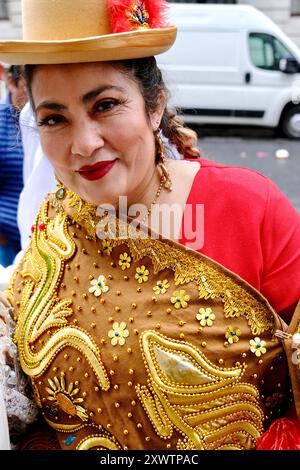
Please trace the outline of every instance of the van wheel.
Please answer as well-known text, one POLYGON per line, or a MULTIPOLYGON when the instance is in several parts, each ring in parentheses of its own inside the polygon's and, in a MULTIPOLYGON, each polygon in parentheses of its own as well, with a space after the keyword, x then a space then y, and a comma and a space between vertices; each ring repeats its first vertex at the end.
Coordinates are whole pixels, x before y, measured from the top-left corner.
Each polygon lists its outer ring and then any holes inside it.
POLYGON ((283 116, 281 128, 285 135, 289 138, 296 139, 300 139, 300 106, 295 106, 286 112, 284 116, 283 116))

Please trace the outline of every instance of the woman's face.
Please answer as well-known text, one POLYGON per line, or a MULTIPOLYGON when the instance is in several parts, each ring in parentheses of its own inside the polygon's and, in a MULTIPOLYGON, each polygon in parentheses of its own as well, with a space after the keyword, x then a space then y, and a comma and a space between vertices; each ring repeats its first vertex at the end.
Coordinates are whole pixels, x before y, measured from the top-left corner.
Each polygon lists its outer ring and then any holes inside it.
POLYGON ((107 63, 44 65, 38 66, 34 74, 32 84, 32 92, 42 147, 45 153, 55 170, 57 177, 70 189, 81 195, 84 199, 95 204, 109 203, 117 205, 119 195, 128 196, 130 202, 137 202, 153 175, 155 164, 155 148, 153 131, 158 128, 164 109, 164 100, 161 99, 160 109, 147 117, 143 98, 138 85, 132 78, 107 63))

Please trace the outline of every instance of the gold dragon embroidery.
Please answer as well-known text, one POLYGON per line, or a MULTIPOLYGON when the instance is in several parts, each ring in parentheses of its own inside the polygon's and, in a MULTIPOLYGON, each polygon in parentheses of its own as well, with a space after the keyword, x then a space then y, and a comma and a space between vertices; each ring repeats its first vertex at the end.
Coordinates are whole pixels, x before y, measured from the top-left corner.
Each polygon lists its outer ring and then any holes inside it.
POLYGON ((95 374, 98 382, 103 390, 109 390, 109 380, 100 357, 100 351, 93 339, 84 331, 68 324, 67 317, 72 314, 71 299, 60 300, 54 293, 57 289, 64 269, 64 263, 74 255, 76 246, 74 242, 67 232, 67 215, 59 212, 53 220, 48 219, 49 202, 45 201, 41 207, 30 247, 26 254, 21 274, 25 283, 22 295, 15 336, 18 346, 21 365, 25 373, 32 378, 39 377, 49 367, 59 351, 68 346, 75 348, 84 355, 95 374), (34 349, 34 343, 44 332, 54 330, 37 353, 34 349), (42 223, 43 230, 38 229, 42 223))

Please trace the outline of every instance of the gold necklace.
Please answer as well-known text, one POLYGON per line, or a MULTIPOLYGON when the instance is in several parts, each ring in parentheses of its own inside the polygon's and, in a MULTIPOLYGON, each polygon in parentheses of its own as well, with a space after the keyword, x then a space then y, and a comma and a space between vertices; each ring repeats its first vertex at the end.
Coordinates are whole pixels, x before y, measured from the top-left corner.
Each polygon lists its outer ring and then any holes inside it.
POLYGON ((151 203, 150 207, 148 208, 147 213, 144 217, 140 222, 142 224, 144 224, 149 217, 151 213, 153 206, 155 205, 159 198, 160 194, 165 182, 165 178, 164 174, 162 174, 159 187, 153 200, 151 203))
MULTIPOLYGON (((107 215, 107 211, 101 216, 97 215, 97 206, 83 200, 79 195, 68 189, 57 179, 58 186, 51 199, 53 207, 59 212, 64 211, 77 223, 85 227, 89 235, 96 239, 96 230, 97 224, 101 218, 107 215)), ((140 224, 144 224, 150 215, 154 206, 157 202, 161 193, 163 187, 167 190, 172 191, 171 179, 165 167, 162 170, 161 180, 157 191, 153 200, 146 214, 140 222, 140 224)))

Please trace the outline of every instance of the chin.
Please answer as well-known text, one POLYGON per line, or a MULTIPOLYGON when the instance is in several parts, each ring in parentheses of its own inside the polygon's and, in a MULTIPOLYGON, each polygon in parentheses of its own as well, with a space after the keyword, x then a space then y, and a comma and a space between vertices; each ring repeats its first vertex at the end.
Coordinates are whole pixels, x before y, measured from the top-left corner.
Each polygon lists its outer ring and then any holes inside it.
MULTIPOLYGON (((82 193, 81 197, 86 201, 96 206, 107 204, 115 206, 115 200, 113 196, 107 197, 107 196, 103 194, 101 195, 94 193, 89 192, 85 192, 84 195, 82 193)), ((118 196, 116 196, 116 200, 118 200, 118 196)))

